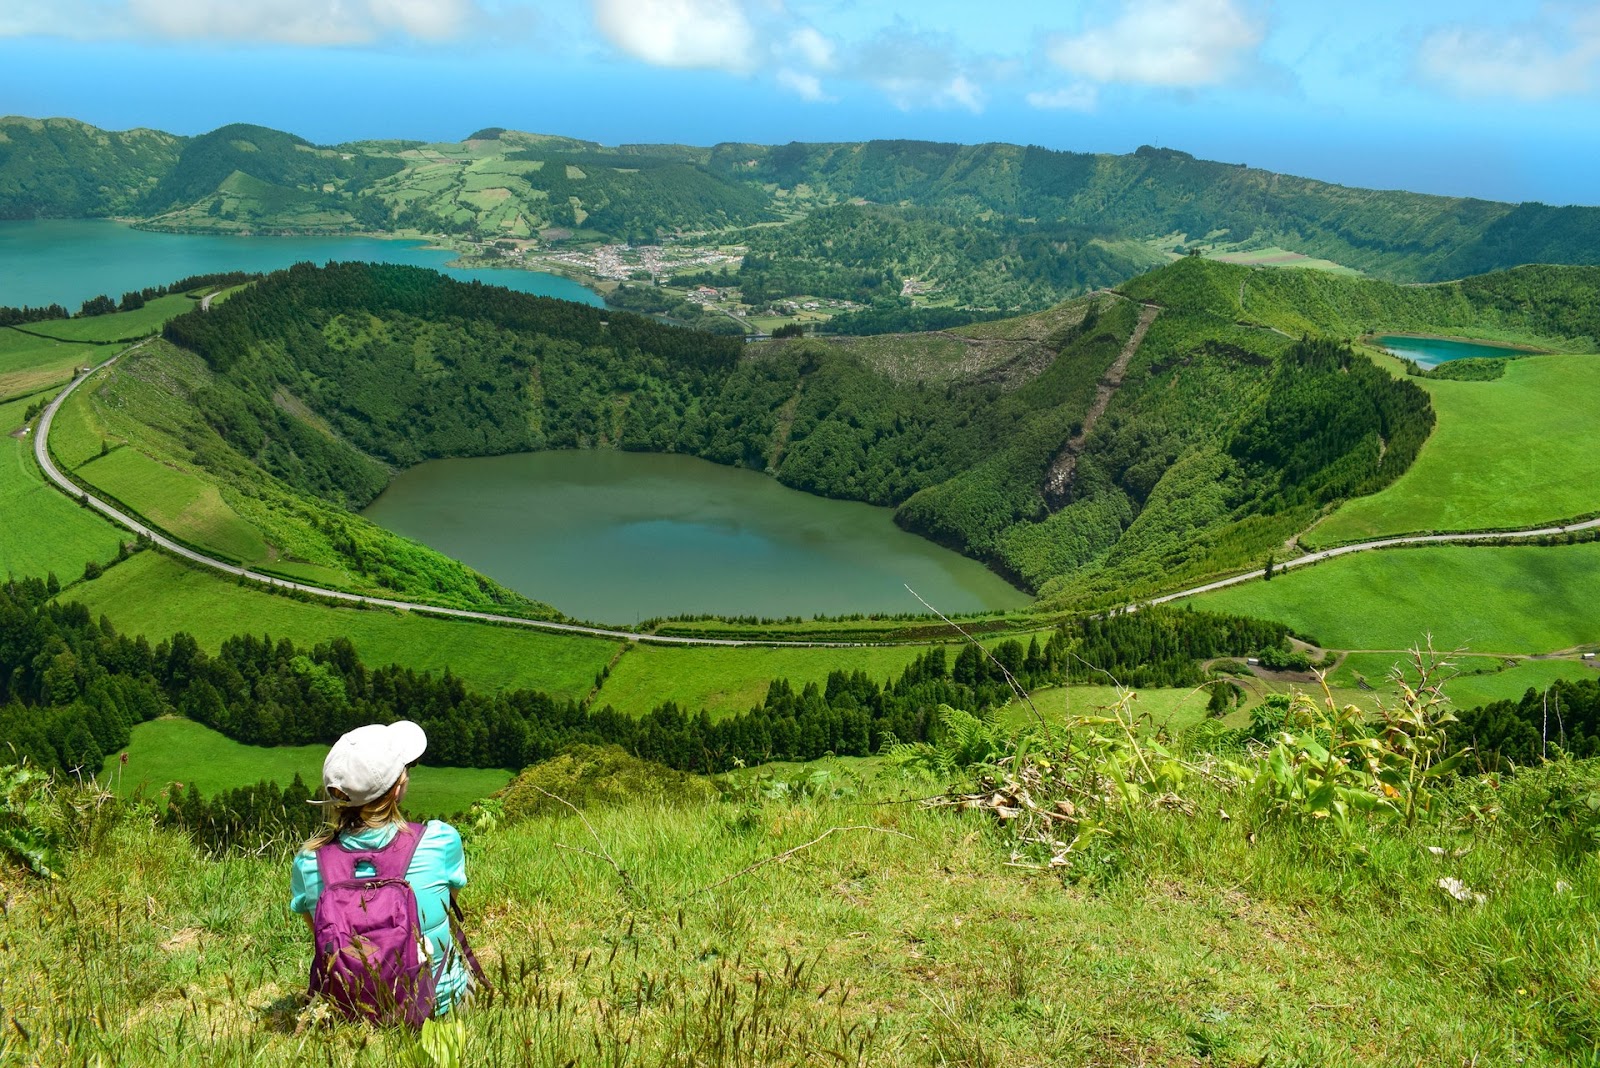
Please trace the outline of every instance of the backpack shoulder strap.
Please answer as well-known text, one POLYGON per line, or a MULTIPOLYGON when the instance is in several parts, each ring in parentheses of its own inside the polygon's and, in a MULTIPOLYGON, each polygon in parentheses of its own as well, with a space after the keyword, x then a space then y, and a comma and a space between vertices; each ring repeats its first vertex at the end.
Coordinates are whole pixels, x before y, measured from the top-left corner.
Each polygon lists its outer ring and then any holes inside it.
POLYGON ((325 887, 356 880, 355 868, 363 861, 372 865, 375 871, 374 879, 404 880, 408 869, 424 830, 422 824, 408 823, 402 826, 387 845, 377 850, 348 851, 341 847, 337 838, 320 847, 316 852, 319 875, 325 887))
POLYGON ((412 860, 425 830, 423 824, 408 822, 400 827, 394 837, 384 848, 371 854, 370 861, 373 865, 378 879, 404 880, 412 860))
POLYGON ((472 973, 478 986, 485 995, 492 993, 492 989, 482 968, 466 937, 463 927, 464 913, 452 894, 450 898, 447 913, 454 946, 460 950, 472 973))

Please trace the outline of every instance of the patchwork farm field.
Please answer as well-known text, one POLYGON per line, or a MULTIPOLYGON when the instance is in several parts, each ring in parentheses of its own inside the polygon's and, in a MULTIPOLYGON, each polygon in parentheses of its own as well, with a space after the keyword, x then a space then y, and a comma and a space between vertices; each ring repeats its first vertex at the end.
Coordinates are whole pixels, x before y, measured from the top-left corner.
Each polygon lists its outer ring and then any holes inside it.
POLYGON ((1316 548, 1376 537, 1424 531, 1461 531, 1532 526, 1600 511, 1600 452, 1593 445, 1600 433, 1600 356, 1560 355, 1511 360, 1501 379, 1485 382, 1413 379, 1430 392, 1439 423, 1410 469, 1381 492, 1349 501, 1300 539, 1303 545, 1316 548))
POLYGON ((1278 620, 1326 647, 1342 649, 1408 649, 1424 639, 1424 631, 1431 630, 1435 648, 1485 654, 1528 654, 1567 649, 1600 640, 1600 543, 1549 546, 1433 546, 1360 553, 1285 572, 1269 582, 1250 582, 1183 600, 1198 609, 1237 613, 1278 620))
MULTIPOLYGON (((101 778, 119 792, 128 795, 142 789, 147 796, 163 792, 170 783, 195 784, 207 798, 217 791, 252 785, 265 779, 287 786, 298 773, 307 787, 316 792, 321 781, 321 767, 329 747, 325 745, 263 747, 244 745, 187 718, 166 717, 134 726, 124 766, 117 755, 108 758, 101 778)), ((472 803, 503 787, 512 777, 508 770, 428 767, 424 764, 413 771, 406 799, 407 815, 414 819, 449 816, 465 811, 472 803)))
POLYGON ((203 648, 214 652, 226 637, 248 633, 287 637, 304 646, 348 636, 365 662, 371 665, 396 663, 439 673, 447 667, 471 686, 490 692, 518 688, 539 689, 560 697, 582 698, 618 648, 617 642, 396 612, 325 606, 267 593, 255 586, 243 586, 154 552, 145 552, 107 570, 101 578, 74 586, 65 596, 85 603, 94 615, 104 614, 124 633, 146 635, 153 643, 181 630, 194 636, 203 648))

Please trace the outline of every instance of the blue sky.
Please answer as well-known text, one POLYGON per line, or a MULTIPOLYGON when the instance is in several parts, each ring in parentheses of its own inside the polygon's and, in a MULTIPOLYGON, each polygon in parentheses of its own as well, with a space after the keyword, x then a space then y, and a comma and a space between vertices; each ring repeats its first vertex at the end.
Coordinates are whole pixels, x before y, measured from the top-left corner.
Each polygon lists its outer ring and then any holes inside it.
POLYGON ((1600 3, 1330 1, 1315 5, 1261 0, 1130 0, 861 3, 850 0, 89 0, 6 0, 0 12, 0 111, 34 116, 67 115, 115 129, 144 125, 190 135, 233 121, 261 122, 324 143, 374 137, 457 139, 486 124, 572 135, 609 143, 825 140, 895 137, 1035 143, 1062 149, 1123 152, 1150 142, 1218 159, 1363 186, 1558 203, 1600 203, 1600 3))

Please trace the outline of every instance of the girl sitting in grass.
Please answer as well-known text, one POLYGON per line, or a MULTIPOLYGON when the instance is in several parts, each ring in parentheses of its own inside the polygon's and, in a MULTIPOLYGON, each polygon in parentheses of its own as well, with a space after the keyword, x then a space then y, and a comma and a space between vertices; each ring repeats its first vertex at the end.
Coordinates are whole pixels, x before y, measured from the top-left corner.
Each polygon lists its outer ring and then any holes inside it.
POLYGON ((329 823, 292 860, 290 909, 303 915, 314 938, 311 990, 328 998, 344 1015, 419 1025, 429 1015, 447 1015, 471 990, 477 966, 452 920, 460 915, 453 897, 467 882, 461 836, 451 825, 433 819, 424 824, 406 823, 400 808, 409 783, 409 770, 426 750, 426 735, 417 723, 401 722, 363 726, 343 735, 330 750, 323 766, 323 786, 329 823))

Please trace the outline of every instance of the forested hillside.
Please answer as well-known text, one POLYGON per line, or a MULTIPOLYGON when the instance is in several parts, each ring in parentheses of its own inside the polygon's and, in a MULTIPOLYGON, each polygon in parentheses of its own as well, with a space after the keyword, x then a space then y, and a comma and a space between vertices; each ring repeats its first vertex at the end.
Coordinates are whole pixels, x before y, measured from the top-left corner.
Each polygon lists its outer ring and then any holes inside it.
POLYGON ((1189 257, 1166 268, 1130 280, 1120 289, 1135 299, 1157 301, 1170 310, 1268 326, 1294 334, 1313 333, 1349 338, 1381 331, 1424 330, 1493 338, 1499 331, 1542 340, 1555 349, 1592 352, 1600 343, 1600 267, 1534 265, 1428 286, 1398 286, 1373 279, 1352 278, 1314 271, 1259 270, 1189 257))
POLYGON ((1182 151, 1144 147, 1128 155, 1099 155, 1002 144, 968 145, 907 141, 878 141, 863 143, 717 146, 712 160, 731 173, 752 175, 787 189, 806 187, 816 196, 943 208, 1075 224, 1105 234, 1147 237, 1176 234, 1192 242, 1223 231, 1228 241, 1280 245, 1400 281, 1426 281, 1459 277, 1532 262, 1593 263, 1600 261, 1600 209, 1519 205, 1391 191, 1364 191, 1232 164, 1200 160, 1182 151))
MULTIPOLYGON (((895 506, 900 524, 979 559, 1056 600, 1081 601, 1251 563, 1302 527, 1319 505, 1384 486, 1409 465, 1433 423, 1425 393, 1334 341, 1301 341, 1214 314, 1108 296, 1066 306, 1043 320, 969 328, 969 335, 833 343, 805 340, 751 346, 622 314, 456 282, 414 268, 343 265, 280 271, 209 312, 175 318, 166 339, 203 357, 217 380, 202 406, 208 423, 231 447, 229 464, 256 463, 301 492, 359 507, 379 492, 387 476, 372 460, 403 467, 429 458, 543 449, 603 447, 685 453, 770 473, 786 484, 822 495, 895 506), (915 373, 919 362, 953 345, 956 365, 938 373, 915 373)), ((1146 282, 1147 292, 1185 294, 1214 265, 1179 264, 1146 282)))
POLYGON ((157 131, 137 129, 119 133, 107 132, 71 119, 36 120, 14 117, 0 118, 0 219, 95 217, 132 213, 141 209, 148 193, 174 169, 184 139, 157 131))
POLYGON ((147 227, 185 231, 237 233, 421 232, 477 242, 507 239, 560 249, 609 242, 741 245, 750 255, 728 278, 750 304, 805 295, 878 303, 880 319, 898 304, 907 278, 938 295, 941 308, 1028 311, 1123 279, 1197 245, 1235 249, 1282 248, 1402 282, 1431 282, 1532 263, 1600 263, 1600 208, 1506 203, 1344 187, 1147 147, 1125 155, 1087 154, 1003 144, 964 145, 908 141, 819 144, 619 147, 489 128, 458 142, 366 141, 327 147, 263 127, 235 124, 189 140, 147 130, 112 134, 68 120, 7 119, 0 129, 0 218, 140 215, 147 227))

